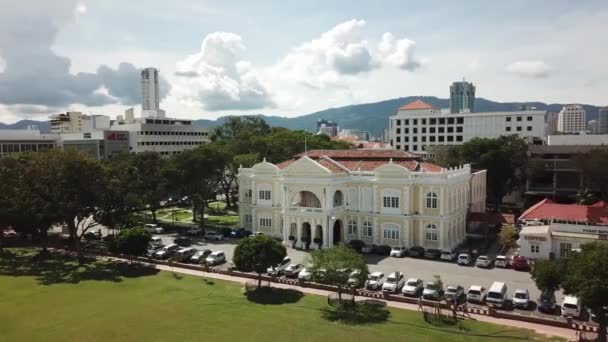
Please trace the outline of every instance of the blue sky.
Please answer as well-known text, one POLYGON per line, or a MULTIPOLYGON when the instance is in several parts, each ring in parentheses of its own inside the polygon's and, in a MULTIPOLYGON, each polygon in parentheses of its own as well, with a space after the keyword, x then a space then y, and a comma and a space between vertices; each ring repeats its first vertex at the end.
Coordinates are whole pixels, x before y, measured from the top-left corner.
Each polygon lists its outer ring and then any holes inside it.
POLYGON ((168 85, 161 105, 171 116, 194 118, 215 118, 222 115, 258 113, 293 116, 333 107, 412 95, 447 97, 449 84, 464 77, 477 85, 478 96, 498 101, 578 102, 599 105, 608 105, 608 70, 606 66, 608 26, 608 3, 604 1, 374 1, 171 1, 59 0, 51 2, 40 0, 0 1, 0 20, 8 24, 8 29, 0 33, 0 121, 11 122, 24 118, 43 118, 51 111, 82 110, 114 116, 139 103, 137 69, 151 65, 159 68, 168 85), (41 85, 34 80, 41 75, 49 75, 41 85))

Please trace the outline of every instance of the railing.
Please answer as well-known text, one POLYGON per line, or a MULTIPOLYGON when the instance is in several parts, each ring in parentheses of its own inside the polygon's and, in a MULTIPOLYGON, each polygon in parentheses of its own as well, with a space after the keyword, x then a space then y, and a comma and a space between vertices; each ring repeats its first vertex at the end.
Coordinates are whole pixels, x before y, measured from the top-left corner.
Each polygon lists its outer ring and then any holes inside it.
POLYGON ((290 207, 286 209, 286 210, 290 212, 294 212, 313 213, 321 213, 324 211, 320 208, 315 208, 297 207, 290 207))

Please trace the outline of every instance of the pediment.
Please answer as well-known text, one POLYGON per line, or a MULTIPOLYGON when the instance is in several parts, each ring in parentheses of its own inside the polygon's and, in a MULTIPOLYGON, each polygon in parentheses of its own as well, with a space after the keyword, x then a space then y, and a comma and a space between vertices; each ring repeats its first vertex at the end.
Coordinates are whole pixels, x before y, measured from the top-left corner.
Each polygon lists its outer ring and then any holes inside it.
POLYGON ((321 165, 310 158, 306 156, 304 156, 289 165, 280 172, 283 174, 287 174, 310 175, 326 175, 332 173, 329 169, 321 165))
POLYGON ((254 165, 251 169, 255 171, 257 173, 276 173, 281 170, 274 164, 268 162, 264 159, 263 161, 254 165))
POLYGON ((377 177, 378 176, 393 177, 405 176, 409 174, 410 172, 408 169, 400 165, 396 164, 395 164, 391 163, 385 164, 380 166, 373 170, 377 177))

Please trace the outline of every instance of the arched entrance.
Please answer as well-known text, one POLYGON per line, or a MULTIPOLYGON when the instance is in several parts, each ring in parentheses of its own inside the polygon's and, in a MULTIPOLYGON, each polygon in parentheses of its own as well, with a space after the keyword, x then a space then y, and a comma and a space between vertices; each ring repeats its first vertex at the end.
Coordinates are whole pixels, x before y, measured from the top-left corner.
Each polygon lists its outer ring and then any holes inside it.
POLYGON ((302 225, 302 229, 301 234, 302 234, 301 239, 302 243, 302 247, 306 249, 309 249, 311 241, 311 227, 310 223, 306 222, 305 221, 302 225))
POLYGON ((315 242, 318 246, 319 249, 322 246, 323 242, 323 230, 321 225, 316 225, 315 230, 315 241, 312 242, 315 242))
POLYGON ((338 219, 334 222, 332 233, 333 231, 333 245, 335 246, 341 242, 342 242, 342 230, 343 226, 342 221, 338 219))

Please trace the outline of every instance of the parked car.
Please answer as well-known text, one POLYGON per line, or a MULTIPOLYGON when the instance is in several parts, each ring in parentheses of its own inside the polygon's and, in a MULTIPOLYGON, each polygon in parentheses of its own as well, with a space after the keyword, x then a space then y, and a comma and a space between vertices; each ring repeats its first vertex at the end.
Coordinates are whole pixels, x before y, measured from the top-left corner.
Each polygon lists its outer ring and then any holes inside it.
POLYGON ((309 265, 301 270, 298 274, 298 279, 302 280, 309 281, 312 279, 311 265, 309 265))
POLYGON ((294 278, 297 277, 300 272, 304 269, 304 265, 300 264, 290 264, 290 265, 286 267, 284 271, 285 277, 290 277, 294 278))
POLYGON ((113 241, 115 239, 116 235, 112 234, 107 234, 107 235, 102 237, 102 240, 108 242, 113 241))
POLYGON ((403 257, 406 255, 407 249, 406 247, 392 247, 390 252, 390 256, 393 257, 403 257))
POLYGON ((525 271, 529 269, 529 265, 525 257, 521 256, 514 256, 512 259, 511 264, 512 268, 516 270, 525 271))
POLYGON ((157 251, 153 254, 153 257, 157 259, 167 259, 177 252, 180 248, 180 246, 176 244, 173 244, 165 246, 164 247, 157 251))
POLYGON ((434 259, 439 259, 441 255, 441 250, 437 249, 426 249, 424 256, 425 258, 434 259))
POLYGON ((508 295, 507 292, 507 287, 505 283, 501 282, 493 282, 489 290, 487 291, 486 302, 488 305, 499 308, 503 308, 507 300, 508 295))
POLYGON ((161 245, 150 245, 148 249, 147 248, 146 256, 150 258, 154 257, 154 254, 158 251, 160 250, 165 246, 161 245))
POLYGON ((347 282, 347 283, 349 286, 357 288, 361 286, 361 283, 359 275, 360 274, 360 270, 355 270, 353 271, 352 271, 347 282))
POLYGON ((384 273, 380 272, 374 272, 369 275, 367 280, 365 283, 365 288, 369 290, 377 290, 381 289, 384 283, 385 279, 384 273))
POLYGON ((506 268, 508 267, 508 259, 506 256, 502 255, 498 255, 495 259, 494 264, 495 267, 506 268))
POLYGON ((405 283, 405 279, 403 273, 399 272, 393 272, 387 276, 385 281, 382 286, 382 291, 387 292, 393 293, 397 293, 401 290, 405 283))
POLYGON ((556 305, 557 303, 555 293, 554 291, 553 291, 546 290, 541 293, 539 300, 538 307, 539 312, 551 313, 551 314, 555 313, 556 309, 556 305))
POLYGON ((187 262, 197 251, 196 249, 189 247, 178 250, 175 255, 176 260, 180 262, 187 262))
POLYGON ((155 224, 145 224, 144 227, 145 230, 153 234, 163 234, 165 229, 155 224))
POLYGON ((225 255, 223 251, 215 251, 208 255, 206 259, 205 260, 208 265, 214 265, 222 263, 226 261, 225 255))
POLYGON ((194 236, 198 236, 202 234, 203 232, 202 228, 198 228, 194 227, 186 231, 186 235, 194 236))
POLYGON ((571 316, 578 319, 581 315, 582 309, 580 301, 577 297, 571 296, 565 296, 562 302, 561 307, 561 311, 563 316, 571 316))
POLYGON ((455 261, 458 257, 458 252, 454 250, 450 251, 442 251, 441 254, 440 259, 444 261, 455 261))
POLYGON ((213 231, 207 231, 205 234, 205 240, 210 240, 219 241, 224 239, 224 236, 221 234, 217 232, 213 231))
POLYGON ((514 293, 513 292, 512 302, 514 307, 517 308, 528 309, 530 304, 530 301, 529 292, 527 289, 523 289, 519 288, 521 289, 516 289, 514 293))
POLYGON ((417 278, 409 278, 406 282, 402 289, 402 293, 406 296, 411 296, 416 297, 420 296, 421 292, 423 291, 424 285, 422 280, 417 278))
POLYGON ((268 267, 267 272, 270 275, 277 276, 283 273, 287 267, 288 267, 291 262, 291 258, 287 256, 280 262, 280 263, 274 266, 268 267))
POLYGON ((194 263, 199 264, 205 261, 205 260, 212 252, 211 250, 207 249, 203 250, 199 250, 194 253, 190 258, 190 262, 194 263))
POLYGON ((480 268, 489 268, 491 267, 493 263, 493 259, 490 257, 486 255, 482 255, 477 258, 475 265, 480 268))
POLYGON ((418 246, 414 246, 410 248, 408 252, 409 256, 413 257, 420 258, 424 257, 425 253, 425 249, 422 247, 418 246))
POLYGON ((185 247, 190 246, 192 241, 191 240, 189 237, 181 236, 179 236, 174 239, 174 243, 180 246, 185 247))
POLYGON ((431 281, 426 284, 423 291, 422 296, 425 299, 435 300, 439 300, 442 298, 443 294, 443 289, 440 283, 434 282, 436 281, 431 281))
POLYGON ((231 233, 230 231, 230 236, 233 238, 242 238, 249 237, 252 233, 252 232, 243 228, 238 228, 236 229, 232 229, 231 233))
POLYGON ((7 229, 2 230, 2 237, 5 238, 14 238, 18 235, 17 234, 14 229, 10 228, 5 228, 7 229))
POLYGON ((373 250, 373 246, 371 245, 364 245, 361 249, 361 253, 366 254, 371 254, 373 250))
POLYGON ((487 294, 485 288, 481 286, 475 285, 473 285, 468 289, 466 298, 468 302, 473 302, 482 304, 485 302, 487 294))
POLYGON ((86 232, 83 236, 84 239, 89 240, 101 240, 103 236, 102 235, 101 230, 96 230, 98 231, 90 231, 86 232))
POLYGON ((446 300, 451 301, 460 302, 464 295, 464 289, 462 286, 458 285, 448 285, 445 291, 444 296, 446 300))
POLYGON ((163 246, 163 242, 161 238, 156 236, 153 236, 150 240, 149 244, 152 246, 163 246))
POLYGON ((468 253, 462 253, 458 255, 457 263, 458 265, 469 266, 471 263, 472 258, 471 257, 468 253))

